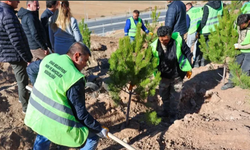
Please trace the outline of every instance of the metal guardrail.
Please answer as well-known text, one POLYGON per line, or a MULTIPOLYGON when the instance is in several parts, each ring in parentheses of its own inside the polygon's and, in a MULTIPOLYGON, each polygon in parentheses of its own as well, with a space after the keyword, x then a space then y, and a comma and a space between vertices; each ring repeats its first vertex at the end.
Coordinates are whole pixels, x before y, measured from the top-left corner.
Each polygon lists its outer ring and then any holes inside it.
MULTIPOLYGON (((121 16, 110 17, 103 19, 101 19, 97 21, 87 21, 86 23, 93 34, 102 35, 103 37, 106 33, 114 31, 123 29, 125 25, 126 21, 128 17, 128 16, 123 15, 121 16)), ((152 20, 150 16, 152 13, 152 11, 149 11, 142 14, 140 14, 140 16, 144 21, 145 23, 146 19, 150 24, 152 21, 152 20)), ((166 9, 157 11, 157 13, 160 12, 161 14, 158 20, 159 21, 163 21, 165 17, 165 15, 166 9)))

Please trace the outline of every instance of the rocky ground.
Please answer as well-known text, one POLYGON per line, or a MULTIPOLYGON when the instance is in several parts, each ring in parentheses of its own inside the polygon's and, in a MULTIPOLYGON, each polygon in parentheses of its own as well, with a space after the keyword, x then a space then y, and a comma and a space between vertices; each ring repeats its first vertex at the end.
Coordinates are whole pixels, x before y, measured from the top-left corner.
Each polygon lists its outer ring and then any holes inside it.
MULTIPOLYGON (((150 97, 146 100, 140 100, 135 97, 132 99, 130 116, 131 118, 129 126, 125 128, 125 121, 126 105, 128 98, 127 93, 121 93, 121 101, 120 105, 116 105, 105 90, 87 94, 86 104, 88 111, 104 125, 109 127, 111 133, 140 150, 189 149, 216 150, 218 149, 239 150, 246 150, 250 149, 250 104, 249 90, 244 90, 237 87, 224 91, 220 90, 222 85, 220 74, 222 74, 222 70, 219 65, 215 64, 193 69, 193 74, 191 79, 185 79, 183 97, 180 106, 179 119, 174 122, 171 126, 167 120, 163 120, 160 124, 156 126, 150 125, 145 122, 145 114, 147 110, 151 111, 160 109, 161 101, 158 95, 150 97)), ((16 82, 10 66, 2 63, 0 66, 0 150, 17 150, 15 149, 25 150, 32 149, 33 142, 36 134, 24 125, 23 120, 25 116, 22 112, 21 105, 18 101, 17 88, 16 82)), ((107 76, 108 66, 107 62, 111 53, 115 51, 118 45, 118 39, 111 37, 102 37, 92 36, 93 48, 99 51, 93 51, 92 56, 91 63, 87 71, 90 74, 98 75, 104 80, 107 76)), ((109 139, 101 139, 97 150, 111 150, 124 149, 120 145, 109 139)), ((51 149, 55 149, 56 145, 51 145, 51 149)))

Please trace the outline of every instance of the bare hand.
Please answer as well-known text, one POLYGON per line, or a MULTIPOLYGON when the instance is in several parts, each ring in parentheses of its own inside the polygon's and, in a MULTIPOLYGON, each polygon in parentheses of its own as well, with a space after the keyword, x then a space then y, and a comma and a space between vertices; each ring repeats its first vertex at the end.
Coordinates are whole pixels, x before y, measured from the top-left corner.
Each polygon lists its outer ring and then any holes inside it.
POLYGON ((44 50, 44 54, 46 55, 50 54, 49 50, 44 50))

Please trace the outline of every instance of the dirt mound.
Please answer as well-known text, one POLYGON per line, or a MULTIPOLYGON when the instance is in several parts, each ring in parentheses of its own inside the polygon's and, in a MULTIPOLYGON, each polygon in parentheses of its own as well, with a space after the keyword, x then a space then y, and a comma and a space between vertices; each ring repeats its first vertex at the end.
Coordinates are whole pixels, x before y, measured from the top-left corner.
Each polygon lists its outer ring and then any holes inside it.
MULTIPOLYGON (((104 125, 109 127, 111 133, 133 146, 137 149, 146 150, 150 149, 154 150, 173 149, 231 149, 236 150, 240 149, 244 150, 249 149, 250 145, 249 141, 250 137, 250 119, 249 90, 243 90, 238 87, 224 91, 219 90, 222 85, 221 78, 218 74, 222 74, 222 70, 219 65, 208 66, 193 69, 193 74, 190 80, 185 80, 183 92, 178 119, 171 126, 165 118, 159 125, 155 126, 147 124, 145 120, 145 115, 146 111, 159 110, 162 103, 158 94, 145 100, 140 100, 135 97, 132 98, 130 114, 131 119, 129 126, 125 128, 125 122, 126 104, 128 100, 128 94, 121 92, 121 103, 117 107, 116 105, 105 90, 100 90, 93 94, 86 94, 86 104, 88 111, 104 125)), ((0 72, 0 150, 5 149, 9 150, 18 149, 32 149, 32 147, 36 134, 24 125, 23 121, 24 117, 21 110, 21 105, 18 101, 17 88, 16 82, 10 66, 6 63, 0 63, 0 72)), ((106 47, 106 48, 99 51, 92 51, 92 58, 90 66, 84 72, 90 74, 98 75, 103 79, 107 78, 108 64, 108 60, 112 52, 116 50, 118 46, 118 39, 110 37, 103 37, 93 36, 91 40, 97 42, 106 47)), ((110 150, 125 149, 110 139, 101 139, 98 145, 98 150, 110 150)), ((51 145, 51 149, 55 149, 56 145, 51 145)))

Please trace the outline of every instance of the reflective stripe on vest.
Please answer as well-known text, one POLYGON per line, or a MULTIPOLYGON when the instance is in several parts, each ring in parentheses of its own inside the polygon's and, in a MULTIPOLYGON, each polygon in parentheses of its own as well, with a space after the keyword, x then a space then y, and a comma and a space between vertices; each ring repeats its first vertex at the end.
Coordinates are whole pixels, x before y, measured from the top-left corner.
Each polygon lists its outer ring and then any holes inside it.
POLYGON ((215 25, 219 25, 219 19, 218 17, 222 16, 223 12, 223 4, 221 1, 221 7, 218 9, 214 9, 208 5, 205 5, 208 7, 209 11, 208 19, 207 20, 206 24, 203 28, 201 32, 201 34, 210 33, 214 31, 215 31, 215 25))
MULTIPOLYGON (((128 36, 135 37, 136 33, 137 26, 136 25, 134 21, 133 17, 128 18, 130 19, 130 23, 131 25, 129 31, 128 36)), ((141 23, 141 18, 138 18, 138 23, 141 23)))
MULTIPOLYGON (((84 126, 81 123, 70 120, 59 116, 49 110, 45 108, 40 104, 37 102, 31 97, 29 100, 30 104, 31 105, 35 108, 41 113, 42 113, 46 116, 61 124, 71 127, 77 128, 81 128, 84 126)), ((36 88, 31 89, 33 90, 36 88)), ((64 107, 59 108, 61 109, 64 107)))
MULTIPOLYGON (((182 38, 178 32, 174 32, 171 37, 171 38, 175 40, 176 46, 176 52, 177 60, 179 64, 180 69, 185 72, 192 70, 192 67, 190 63, 185 56, 186 55, 183 55, 181 50, 182 44, 182 38)), ((157 39, 151 44, 153 56, 156 58, 157 58, 158 66, 160 62, 160 60, 159 55, 157 49, 158 42, 159 40, 157 39)))
POLYGON ((77 70, 72 61, 68 55, 59 55, 54 53, 47 56, 43 59, 40 65, 38 75, 30 97, 28 106, 24 122, 26 125, 39 134, 45 137, 54 143, 65 146, 70 147, 78 147, 83 145, 86 140, 88 136, 88 128, 81 124, 76 118, 70 106, 69 101, 67 98, 66 93, 71 86, 81 79, 84 80, 84 76, 81 72, 77 70))
MULTIPOLYGON (((243 46, 246 45, 250 44, 250 30, 248 30, 246 36, 242 42, 239 44, 243 46)), ((243 53, 250 53, 250 49, 241 49, 240 51, 243 53)))
POLYGON ((241 10, 243 14, 250 14, 250 2, 247 2, 243 7, 242 5, 241 10))
POLYGON ((188 34, 191 34, 195 33, 198 28, 200 24, 201 18, 202 20, 203 12, 202 7, 193 7, 186 13, 189 15, 190 19, 190 26, 188 32, 188 34))
POLYGON ((69 108, 52 100, 40 92, 34 87, 33 86, 32 92, 34 95, 34 96, 38 97, 45 103, 55 108, 56 109, 61 111, 62 112, 66 112, 68 114, 73 116, 74 115, 71 109, 72 108, 69 108))

